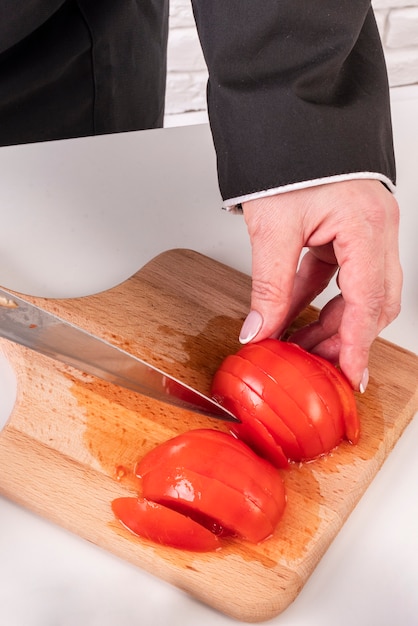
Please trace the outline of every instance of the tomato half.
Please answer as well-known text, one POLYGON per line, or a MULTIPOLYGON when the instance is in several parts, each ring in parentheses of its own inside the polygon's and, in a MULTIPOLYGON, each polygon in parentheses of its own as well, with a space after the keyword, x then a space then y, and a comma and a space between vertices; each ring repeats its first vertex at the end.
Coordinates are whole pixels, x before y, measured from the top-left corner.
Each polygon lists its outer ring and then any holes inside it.
POLYGON ((203 552, 217 550, 220 546, 220 542, 217 536, 200 524, 190 518, 174 510, 143 498, 127 497, 121 497, 112 501, 112 509, 115 515, 124 526, 137 535, 164 545, 186 550, 203 552))
POLYGON ((141 483, 141 498, 118 498, 112 504, 113 512, 123 524, 137 534, 167 545, 193 550, 216 549, 219 539, 213 544, 208 539, 206 533, 221 536, 232 535, 257 543, 269 537, 274 531, 284 511, 286 498, 283 480, 277 470, 244 443, 231 434, 211 429, 195 429, 174 437, 151 450, 136 465, 135 472, 141 483), (205 532, 200 533, 194 525, 201 526, 205 532), (187 536, 182 538, 183 533, 190 535, 190 541, 187 536))
POLYGON ((283 482, 277 472, 272 465, 254 453, 246 444, 226 433, 209 429, 196 429, 179 435, 163 443, 151 451, 136 465, 135 472, 138 477, 143 479, 147 474, 161 468, 172 473, 176 470, 189 469, 209 478, 215 478, 243 494, 257 505, 273 520, 279 515, 285 500, 283 482))
POLYGON ((251 445, 251 431, 254 430, 254 449, 259 452, 265 447, 268 452, 272 441, 266 441, 264 446, 260 441, 260 422, 280 447, 289 460, 298 461, 312 459, 328 452, 338 445, 344 436, 353 443, 357 442, 359 434, 359 424, 354 395, 345 377, 332 365, 320 357, 310 354, 295 344, 269 339, 243 346, 235 355, 228 356, 215 374, 212 385, 212 396, 240 418, 242 423, 231 425, 231 430, 251 445))

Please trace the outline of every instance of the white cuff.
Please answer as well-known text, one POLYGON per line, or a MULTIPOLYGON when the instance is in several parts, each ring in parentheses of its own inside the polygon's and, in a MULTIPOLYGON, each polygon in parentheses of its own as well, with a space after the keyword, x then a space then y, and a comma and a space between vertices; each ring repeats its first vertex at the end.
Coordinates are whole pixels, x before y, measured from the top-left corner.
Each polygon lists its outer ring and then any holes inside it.
POLYGON ((223 208, 232 213, 241 213, 242 210, 240 206, 243 202, 260 198, 267 197, 292 191, 321 185, 336 182, 340 182, 348 180, 365 179, 372 179, 379 180, 387 186, 393 194, 396 188, 392 181, 386 176, 380 173, 372 172, 353 172, 355 173, 342 174, 289 184, 275 188, 264 190, 230 199, 224 200, 223 204, 223 208))

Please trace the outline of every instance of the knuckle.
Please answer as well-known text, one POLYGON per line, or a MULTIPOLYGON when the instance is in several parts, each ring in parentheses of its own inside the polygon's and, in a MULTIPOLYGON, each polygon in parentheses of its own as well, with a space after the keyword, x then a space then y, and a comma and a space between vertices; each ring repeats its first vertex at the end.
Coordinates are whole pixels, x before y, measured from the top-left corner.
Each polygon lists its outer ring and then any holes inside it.
POLYGON ((382 312, 385 308, 386 296, 384 291, 380 291, 370 295, 366 303, 365 302, 365 307, 366 315, 373 319, 377 319, 381 317, 382 312))
POLYGON ((287 293, 284 285, 261 279, 255 279, 252 283, 252 294, 255 299, 268 303, 283 304, 287 301, 287 293))
POLYGON ((392 322, 392 321, 398 317, 401 311, 401 303, 398 301, 392 301, 387 303, 383 312, 382 318, 385 325, 386 326, 392 322))

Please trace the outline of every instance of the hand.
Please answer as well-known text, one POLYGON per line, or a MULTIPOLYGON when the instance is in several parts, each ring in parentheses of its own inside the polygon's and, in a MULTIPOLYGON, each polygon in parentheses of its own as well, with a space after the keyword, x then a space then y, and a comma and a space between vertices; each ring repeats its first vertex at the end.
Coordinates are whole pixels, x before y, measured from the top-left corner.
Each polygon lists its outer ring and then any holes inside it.
POLYGON ((399 209, 394 197, 379 180, 353 180, 312 187, 251 201, 242 205, 252 247, 252 287, 251 310, 241 330, 240 341, 244 343, 272 336, 280 337, 295 318, 326 286, 336 271, 341 295, 328 302, 321 312, 318 321, 294 333, 291 340, 339 365, 355 389, 365 390, 368 380, 368 357, 371 344, 378 335, 399 313, 402 283, 402 272, 399 259, 398 242, 399 209), (308 249, 297 268, 304 246, 308 249))

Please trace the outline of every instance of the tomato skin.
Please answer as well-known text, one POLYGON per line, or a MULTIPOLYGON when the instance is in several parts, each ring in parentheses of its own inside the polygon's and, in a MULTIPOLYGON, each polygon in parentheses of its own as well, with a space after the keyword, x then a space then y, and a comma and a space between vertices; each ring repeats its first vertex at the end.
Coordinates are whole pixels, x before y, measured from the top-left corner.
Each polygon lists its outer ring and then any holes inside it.
POLYGON ((226 433, 209 429, 196 429, 179 435, 161 444, 152 450, 136 464, 135 472, 138 478, 144 479, 150 473, 161 467, 168 472, 181 471, 186 468, 209 478, 215 479, 240 492, 259 507, 274 521, 282 507, 285 500, 284 486, 279 474, 270 463, 261 458, 243 442, 226 433))
POLYGON ((259 452, 265 449, 272 460, 271 441, 260 442, 261 431, 259 427, 260 422, 277 443, 290 461, 301 461, 310 460, 327 453, 339 444, 344 437, 355 444, 359 439, 359 423, 354 394, 343 374, 322 358, 307 352, 295 344, 274 339, 267 339, 259 342, 246 345, 235 354, 226 357, 213 378, 212 395, 240 418, 242 423, 231 425, 231 430, 239 437, 241 432, 245 441, 251 446, 251 430, 254 430, 255 442, 254 448, 259 452))
MULTIPOLYGON (((224 361, 221 373, 214 375, 213 388, 219 396, 219 379, 229 376, 229 397, 237 403, 245 406, 250 413, 266 426, 272 435, 280 444, 287 457, 293 460, 301 460, 319 455, 323 449, 323 444, 315 427, 307 417, 304 411, 287 392, 255 364, 237 355, 232 355, 224 361)), ((270 368, 266 365, 266 370, 270 368)))
MULTIPOLYGON (((329 375, 329 371, 322 366, 323 359, 315 357, 295 344, 285 343, 270 339, 265 341, 254 353, 254 345, 246 346, 243 355, 250 359, 261 369, 265 366, 265 357, 263 350, 269 353, 267 373, 275 381, 275 388, 270 386, 269 403, 275 402, 275 409, 284 417, 287 413, 292 416, 292 407, 291 400, 299 405, 301 411, 306 417, 319 436, 319 454, 336 446, 342 439, 344 435, 343 409, 338 391, 329 375), (282 392, 278 400, 277 396, 277 384, 282 392)), ((293 426, 296 428, 303 417, 293 411, 293 426)), ((305 458, 313 458, 318 455, 311 451, 305 458)))
POLYGON ((216 550, 220 548, 220 542, 218 537, 203 526, 188 517, 161 505, 143 498, 127 497, 121 497, 112 501, 112 509, 115 515, 124 526, 137 535, 164 545, 186 550, 204 552, 216 550))
MULTIPOLYGON (((210 428, 197 428, 183 433, 167 440, 149 451, 136 465, 136 474, 140 476, 151 469, 162 460, 164 454, 177 454, 176 445, 181 449, 195 446, 201 448, 208 446, 217 446, 222 454, 227 454, 227 451, 235 455, 240 454, 248 457, 254 461, 254 452, 248 445, 232 436, 228 433, 210 428)), ((275 471, 270 468, 266 471, 272 471, 276 475, 275 471)), ((259 463, 259 458, 254 462, 259 463)), ((268 467, 265 463, 262 467, 268 467)))
POLYGON ((345 435, 348 441, 353 444, 357 444, 360 436, 360 425, 355 398, 351 387, 345 375, 337 368, 323 358, 317 355, 312 355, 321 363, 323 367, 327 369, 329 374, 332 379, 339 394, 340 400, 344 408, 343 413, 343 418, 345 430, 345 435))
POLYGON ((255 543, 261 542, 273 533, 277 521, 271 521, 260 508, 243 494, 216 479, 201 475, 189 469, 183 468, 159 466, 156 470, 147 473, 142 480, 143 494, 145 498, 174 509, 187 515, 193 519, 211 527, 224 529, 222 534, 231 534, 255 543))

